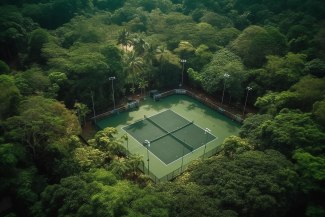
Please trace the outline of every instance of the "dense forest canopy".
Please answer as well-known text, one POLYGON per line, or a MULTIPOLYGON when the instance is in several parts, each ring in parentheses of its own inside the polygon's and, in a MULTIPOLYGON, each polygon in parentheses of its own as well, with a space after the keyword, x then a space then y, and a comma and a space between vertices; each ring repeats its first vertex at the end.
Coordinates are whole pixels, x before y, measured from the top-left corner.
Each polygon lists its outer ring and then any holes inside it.
POLYGON ((297 216, 318 217, 325 216, 325 7, 323 0, 88 0, 1 0, 0 6, 0 214, 7 217, 20 216, 169 216, 276 217, 297 216), (116 129, 110 128, 97 132, 86 144, 78 137, 89 116, 93 101, 97 111, 104 111, 113 105, 109 77, 115 76, 115 96, 117 101, 135 93, 142 93, 146 89, 165 89, 178 87, 183 67, 185 69, 184 82, 187 86, 206 93, 218 99, 224 90, 227 105, 242 106, 247 98, 247 107, 255 107, 256 113, 248 115, 244 121, 239 136, 231 136, 224 141, 220 153, 208 159, 195 161, 185 173, 171 182, 155 184, 137 168, 143 163, 141 156, 129 154, 122 144, 129 139, 125 136, 119 137, 116 129), (184 66, 179 60, 186 60, 184 66))

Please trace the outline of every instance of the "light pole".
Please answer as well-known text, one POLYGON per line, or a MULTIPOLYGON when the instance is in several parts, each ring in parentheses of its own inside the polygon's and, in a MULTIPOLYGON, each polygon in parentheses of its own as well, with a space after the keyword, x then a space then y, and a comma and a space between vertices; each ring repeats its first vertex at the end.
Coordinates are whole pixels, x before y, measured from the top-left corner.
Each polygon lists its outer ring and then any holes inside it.
POLYGON ((209 128, 205 128, 204 132, 205 130, 204 134, 206 134, 206 139, 205 143, 204 152, 203 158, 204 160, 206 149, 207 141, 208 137, 208 133, 212 132, 211 131, 209 128))
POLYGON ((93 111, 93 117, 96 124, 96 118, 95 117, 96 115, 95 110, 94 99, 93 95, 93 91, 91 91, 92 107, 93 111))
POLYGON ((145 140, 144 142, 146 145, 147 151, 147 155, 148 169, 148 174, 150 177, 150 172, 149 165, 150 167, 149 160, 149 152, 148 148, 150 147, 150 141, 149 140, 145 140))
POLYGON ((247 89, 247 92, 244 106, 243 112, 243 116, 244 116, 247 102, 249 91, 250 91, 254 88, 252 88, 248 86, 246 89, 247 89))
POLYGON ((230 75, 226 73, 224 75, 224 85, 223 89, 222 98, 221 104, 223 104, 225 90, 226 84, 226 79, 230 77, 230 75))
POLYGON ((114 90, 113 82, 116 78, 114 75, 113 77, 109 77, 109 80, 112 81, 112 95, 114 107, 114 111, 115 109, 115 103, 114 90))
POLYGON ((184 66, 187 60, 185 59, 181 59, 180 61, 182 64, 182 78, 180 86, 184 85, 183 84, 183 78, 184 70, 184 66))

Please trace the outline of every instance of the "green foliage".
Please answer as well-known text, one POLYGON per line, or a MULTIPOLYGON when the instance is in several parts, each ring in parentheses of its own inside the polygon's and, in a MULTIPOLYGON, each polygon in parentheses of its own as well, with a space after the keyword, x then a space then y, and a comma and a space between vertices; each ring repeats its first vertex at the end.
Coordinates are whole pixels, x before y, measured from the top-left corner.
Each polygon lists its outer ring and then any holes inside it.
POLYGON ((218 198, 214 198, 209 195, 212 195, 208 193, 209 190, 204 187, 192 182, 185 183, 181 181, 179 182, 173 182, 161 184, 161 185, 156 187, 157 191, 162 195, 165 191, 173 197, 172 204, 173 204, 172 209, 171 216, 178 216, 182 217, 189 216, 200 216, 205 217, 216 216, 214 217, 220 216, 220 202, 218 198))
POLYGON ((0 9, 0 48, 1 46, 0 55, 0 59, 1 59, 7 62, 11 62, 14 59, 18 58, 18 53, 27 51, 27 41, 28 43, 27 37, 29 32, 36 28, 37 24, 30 19, 22 16, 22 15, 16 7, 10 6, 1 6, 0 9))
POLYGON ((15 76, 15 82, 21 93, 25 96, 35 94, 41 94, 47 91, 50 86, 50 81, 48 77, 47 77, 42 69, 38 67, 32 67, 24 72, 18 73, 15 76))
POLYGON ((8 74, 10 72, 10 68, 9 67, 4 61, 0 60, 0 74, 8 74))
POLYGON ((222 46, 226 46, 227 45, 234 40, 239 36, 240 32, 238 29, 229 27, 231 28, 224 28, 217 32, 215 38, 216 36, 216 41, 218 45, 222 46))
POLYGON ((311 205, 307 207, 306 214, 307 217, 320 217, 325 215, 325 209, 323 207, 314 205, 311 205))
POLYGON ((17 87, 14 82, 14 78, 12 76, 6 75, 0 75, 0 120, 3 120, 11 115, 13 115, 17 109, 18 104, 21 96, 20 93, 19 89, 17 87))
POLYGON ((0 75, 0 162, 0 191, 2 198, 11 198, 14 212, 19 216, 225 216, 294 216, 298 215, 323 216, 324 160, 324 71, 325 30, 321 21, 325 16, 323 4, 320 0, 292 0, 288 1, 242 0, 120 0, 3 0, 0 4, 0 74, 12 73, 12 76, 0 75), (79 129, 77 118, 60 103, 52 99, 63 101, 69 109, 75 106, 80 122, 84 123, 93 95, 96 111, 102 111, 112 104, 111 84, 107 77, 115 76, 114 85, 116 99, 122 99, 129 87, 134 94, 138 86, 142 94, 148 86, 152 89, 177 87, 181 79, 180 58, 187 60, 185 67, 185 84, 201 88, 211 94, 218 94, 218 100, 224 89, 227 100, 235 99, 238 107, 244 100, 245 87, 250 86, 254 90, 248 99, 249 107, 257 97, 256 105, 260 112, 245 119, 240 136, 225 139, 221 154, 205 161, 197 161, 177 181, 144 187, 148 177, 142 175, 138 169, 143 157, 131 155, 122 145, 126 138, 119 138, 116 129, 109 128, 99 132, 89 142, 90 146, 82 144, 77 136, 79 129), (292 158, 298 175, 293 172, 292 165, 280 154, 267 148, 274 148, 292 158), (39 201, 35 203, 46 184, 51 183, 43 192, 39 201), (137 185, 121 179, 131 180, 142 185, 142 190, 137 185), (299 109, 309 113, 286 109, 299 109), (298 197, 295 191, 298 185, 298 197))
POLYGON ((227 138, 226 138, 224 142, 223 143, 223 151, 224 155, 230 158, 233 158, 235 154, 239 154, 244 152, 247 151, 252 150, 254 149, 250 143, 246 140, 236 136, 231 136, 227 138))
POLYGON ((109 10, 112 11, 117 9, 123 6, 125 1, 126 0, 94 0, 93 2, 94 6, 95 6, 99 9, 109 10))
POLYGON ((56 0, 58 1, 36 2, 33 4, 25 4, 22 10, 22 12, 25 16, 30 17, 35 21, 40 24, 43 28, 54 29, 60 26, 69 21, 74 17, 76 13, 84 11, 88 11, 92 9, 92 1, 88 0, 72 0, 68 2, 63 0, 56 0))
POLYGON ((323 125, 321 126, 325 126, 325 100, 321 101, 319 101, 315 103, 314 102, 313 109, 313 114, 315 121, 316 121, 321 124, 323 125))
POLYGON ((303 70, 306 56, 302 54, 298 54, 288 53, 285 57, 271 56, 267 56, 267 63, 265 67, 267 74, 262 76, 264 77, 261 79, 265 80, 265 85, 269 88, 273 90, 286 90, 292 85, 299 81, 300 78, 304 75, 303 70))
MULTIPOLYGON (((122 60, 121 53, 115 46, 108 44, 101 46, 94 44, 81 44, 77 46, 69 48, 69 50, 64 49, 52 43, 48 43, 43 50, 48 59, 49 65, 56 70, 65 73, 68 78, 68 81, 70 85, 65 87, 67 89, 62 93, 65 99, 67 97, 67 102, 72 108, 75 99, 85 103, 89 106, 91 105, 90 91, 95 91, 94 98, 96 108, 102 108, 110 102, 111 102, 111 94, 110 90, 106 91, 105 89, 109 82, 108 77, 110 76, 114 76, 118 77, 117 82, 114 82, 116 90, 120 90, 125 81, 125 75, 122 69, 122 60)), ((117 96, 120 92, 116 91, 117 96)))
POLYGON ((0 158, 2 163, 1 168, 1 174, 4 174, 6 169, 6 168, 15 167, 19 161, 21 161, 25 159, 25 151, 20 145, 16 145, 9 143, 5 144, 1 144, 0 147, 0 158))
POLYGON ((220 200, 220 209, 230 209, 238 212, 240 216, 285 216, 292 202, 289 198, 295 195, 295 190, 297 175, 294 171, 292 165, 283 155, 273 150, 269 150, 264 152, 254 151, 247 151, 237 155, 233 160, 222 156, 217 156, 196 165, 192 167, 189 180, 194 182, 202 186, 208 191, 209 196, 220 200))
POLYGON ((42 29, 37 29, 33 31, 32 30, 31 35, 29 41, 29 57, 30 61, 37 62, 39 63, 42 62, 41 55, 41 50, 44 44, 48 42, 49 40, 49 34, 46 30, 42 29))
POLYGON ((259 108, 260 112, 264 113, 275 114, 284 108, 295 108, 299 107, 299 96, 297 93, 289 91, 284 91, 279 93, 277 92, 269 92, 265 95, 261 97, 258 97, 255 103, 255 106, 259 108))
POLYGON ((282 55, 286 53, 287 44, 285 36, 280 33, 277 29, 269 27, 265 28, 258 26, 249 26, 240 34, 236 40, 232 42, 231 47, 232 50, 243 59, 244 64, 249 67, 259 67, 263 65, 266 61, 266 55, 282 55))
POLYGON ((309 74, 313 75, 320 78, 325 76, 325 62, 320 59, 313 59, 305 64, 305 66, 304 71, 309 74))
POLYGON ((287 109, 283 109, 273 120, 265 121, 262 125, 261 135, 260 135, 264 148, 273 148, 282 152, 290 156, 295 149, 302 148, 309 151, 313 153, 320 153, 324 151, 324 147, 325 135, 321 130, 317 124, 311 119, 311 114, 307 113, 303 113, 298 111, 292 111, 287 109))
POLYGON ((201 22, 209 23, 211 25, 221 29, 224 28, 228 28, 233 27, 233 23, 232 22, 229 18, 218 14, 213 12, 206 12, 200 19, 201 22))
POLYGON ((312 107, 313 104, 317 101, 322 100, 325 93, 325 78, 317 78, 310 76, 305 76, 297 83, 291 87, 291 90, 297 94, 298 94, 299 101, 300 105, 299 107, 304 110, 310 111, 312 107))
POLYGON ((247 138, 252 144, 257 144, 261 143, 261 139, 260 137, 262 129, 262 128, 266 122, 273 119, 273 118, 271 115, 267 114, 257 114, 250 116, 245 119, 243 124, 241 128, 240 136, 243 138, 247 138))
POLYGON ((50 99, 46 99, 40 96, 33 96, 35 97, 30 97, 21 102, 18 110, 19 114, 15 116, 8 118, 5 124, 7 131, 6 135, 8 139, 19 142, 22 142, 30 152, 35 160, 39 161, 40 166, 51 167, 49 162, 51 158, 55 158, 66 154, 69 150, 69 137, 79 133, 79 125, 76 117, 61 104, 60 103, 50 99), (51 157, 51 153, 56 153, 55 157, 51 157))
POLYGON ((293 157, 297 162, 298 171, 301 175, 302 180, 302 189, 306 192, 313 190, 311 191, 319 191, 323 193, 324 193, 324 188, 323 190, 322 182, 324 182, 325 178, 325 158, 322 156, 315 156, 307 152, 301 150, 297 150, 293 156, 293 157))
POLYGON ((86 173, 83 173, 79 176, 72 176, 61 180, 59 184, 50 185, 43 191, 39 204, 35 205, 32 209, 41 209, 45 216, 64 216, 68 215, 83 216, 142 216, 146 215, 153 216, 167 216, 168 211, 165 196, 156 194, 140 189, 136 186, 126 181, 117 181, 113 174, 104 170, 94 170, 86 173), (147 206, 155 208, 149 210, 147 206))
POLYGON ((242 97, 244 89, 241 85, 241 82, 244 76, 245 72, 244 67, 239 57, 230 51, 226 49, 222 49, 214 55, 212 60, 203 70, 200 77, 198 77, 202 79, 201 82, 203 89, 209 93, 214 93, 217 91, 221 92, 225 84, 226 89, 226 93, 235 98, 235 99, 239 99, 242 97), (225 78, 225 74, 229 74, 229 78, 225 78))

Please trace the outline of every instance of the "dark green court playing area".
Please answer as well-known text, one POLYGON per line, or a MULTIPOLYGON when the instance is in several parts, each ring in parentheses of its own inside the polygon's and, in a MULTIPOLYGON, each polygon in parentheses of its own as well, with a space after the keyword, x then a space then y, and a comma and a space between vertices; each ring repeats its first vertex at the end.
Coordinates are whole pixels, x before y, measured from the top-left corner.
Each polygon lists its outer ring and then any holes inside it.
POLYGON ((148 146, 149 151, 152 153, 167 165, 168 164, 197 149, 215 139, 216 137, 198 126, 192 121, 184 118, 171 110, 166 110, 155 115, 148 117, 144 116, 143 120, 138 121, 123 128, 123 129, 141 144, 147 146, 144 141, 147 140, 150 142, 150 147, 148 146))

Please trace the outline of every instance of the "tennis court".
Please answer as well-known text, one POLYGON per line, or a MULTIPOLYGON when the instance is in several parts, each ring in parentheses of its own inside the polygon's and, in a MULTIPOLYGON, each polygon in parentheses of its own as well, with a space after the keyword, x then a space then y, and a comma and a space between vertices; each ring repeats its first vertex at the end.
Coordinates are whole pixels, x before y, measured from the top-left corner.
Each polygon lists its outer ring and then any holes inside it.
POLYGON ((169 180, 175 177, 185 170, 192 161, 198 159, 206 158, 216 153, 218 149, 226 137, 239 134, 240 125, 236 122, 201 103, 191 97, 184 95, 172 95, 155 102, 149 98, 142 102, 140 107, 130 111, 120 113, 97 121, 97 125, 99 129, 103 129, 107 127, 115 127, 118 131, 120 136, 127 134, 129 139, 123 144, 128 151, 133 154, 139 155, 144 159, 140 169, 150 176, 156 182, 169 180), (150 141, 150 148, 144 144, 144 140, 150 141), (209 128, 211 133, 205 134, 204 128, 209 128))
POLYGON ((196 125, 193 120, 191 121, 184 118, 170 109, 168 109, 150 117, 144 116, 144 119, 136 122, 123 128, 126 132, 134 138, 141 144, 148 147, 149 151, 162 161, 166 165, 175 161, 185 155, 195 150, 217 138, 215 136, 196 125), (146 140, 150 142, 150 146, 143 142, 146 140))

